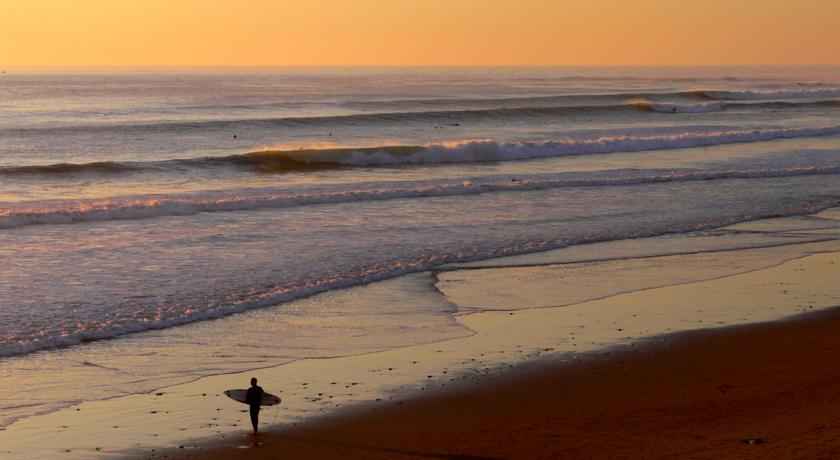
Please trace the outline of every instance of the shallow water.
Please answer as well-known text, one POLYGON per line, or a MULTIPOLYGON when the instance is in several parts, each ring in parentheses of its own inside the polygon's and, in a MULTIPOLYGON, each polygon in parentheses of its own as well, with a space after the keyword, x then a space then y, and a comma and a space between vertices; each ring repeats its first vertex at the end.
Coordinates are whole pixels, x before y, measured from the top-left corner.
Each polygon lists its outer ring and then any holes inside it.
MULTIPOLYGON (((840 220, 817 217, 758 220, 746 234, 738 225, 712 232, 600 243, 489 261, 493 267, 453 266, 342 290, 226 318, 155 332, 155 346, 132 336, 52 352, 79 361, 68 373, 97 372, 99 378, 120 369, 140 375, 156 365, 184 367, 186 360, 229 364, 220 374, 149 393, 87 403, 39 417, 29 417, 0 432, 4 448, 16 458, 61 458, 69 453, 93 458, 114 456, 146 458, 166 447, 201 448, 226 439, 249 447, 254 441, 245 436, 247 419, 240 406, 219 393, 221 389, 244 386, 250 376, 258 376, 262 385, 284 398, 281 408, 264 410, 263 422, 271 426, 304 422, 340 410, 373 410, 425 392, 491 381, 514 364, 533 359, 588 360, 590 353, 660 341, 664 333, 780 319, 805 311, 838 306, 840 297, 836 280, 840 264, 840 239, 799 235, 799 228, 840 228, 840 220), (388 337, 387 329, 399 326, 404 313, 418 327, 406 330, 405 336, 421 339, 413 346, 369 342, 374 337, 388 337), (237 363, 247 369, 283 359, 276 355, 308 342, 308 358, 231 375, 237 363), (299 321, 329 328, 340 334, 317 333, 315 337, 294 337, 288 325, 299 321), (373 325, 368 334, 350 337, 341 326, 362 321, 373 325), (239 325, 255 333, 232 342, 224 339, 239 325), (355 343, 369 353, 335 349, 340 343, 355 343), (148 365, 131 368, 151 352, 148 365), (279 343, 274 336, 290 337, 289 343, 279 343), (620 255, 612 260, 602 260, 604 254, 620 255), (374 321, 369 315, 387 316, 374 321)), ((79 382, 44 393, 48 396, 90 391, 79 382)), ((212 373, 206 367, 197 373, 212 373)))

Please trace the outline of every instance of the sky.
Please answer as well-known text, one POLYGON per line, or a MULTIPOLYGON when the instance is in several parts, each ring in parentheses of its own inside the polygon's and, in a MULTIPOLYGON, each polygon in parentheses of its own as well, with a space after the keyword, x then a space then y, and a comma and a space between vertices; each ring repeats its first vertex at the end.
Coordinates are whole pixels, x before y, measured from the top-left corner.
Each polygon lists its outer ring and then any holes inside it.
POLYGON ((840 0, 0 0, 0 66, 299 65, 571 65, 652 66, 661 65, 840 65, 840 0))

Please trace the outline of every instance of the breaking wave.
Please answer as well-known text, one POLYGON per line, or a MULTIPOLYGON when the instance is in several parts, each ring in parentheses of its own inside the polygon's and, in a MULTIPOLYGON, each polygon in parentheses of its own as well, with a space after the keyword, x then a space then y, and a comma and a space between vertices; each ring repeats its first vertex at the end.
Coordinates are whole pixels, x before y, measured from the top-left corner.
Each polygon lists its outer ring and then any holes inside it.
MULTIPOLYGON (((366 267, 356 272, 332 275, 326 278, 254 293, 245 299, 222 306, 210 304, 202 308, 192 308, 185 311, 168 312, 163 309, 153 311, 146 315, 111 318, 103 322, 80 322, 75 320, 68 326, 69 330, 63 329, 36 337, 14 337, 0 338, 0 357, 25 354, 40 350, 70 346, 96 340, 107 339, 131 333, 167 328, 204 320, 218 318, 253 309, 264 307, 331 290, 388 279, 405 274, 426 270, 444 263, 460 262, 507 256, 559 248, 564 246, 618 239, 656 236, 666 233, 679 233, 719 227, 743 221, 771 217, 814 213, 840 204, 837 198, 826 197, 809 201, 792 207, 788 206, 764 213, 724 217, 702 222, 687 223, 681 226, 615 235, 608 237, 588 237, 570 241, 549 242, 541 241, 484 249, 467 249, 451 254, 433 254, 410 260, 399 260, 372 267, 366 267)), ((695 180, 703 180, 708 178, 698 177, 695 180)))
POLYGON ((840 126, 829 127, 740 130, 649 136, 618 136, 578 139, 566 139, 536 142, 500 142, 493 140, 470 140, 421 146, 397 146, 351 149, 353 148, 287 151, 266 151, 247 154, 253 158, 269 162, 274 161, 333 166, 382 166, 510 161, 576 155, 584 155, 686 148, 793 138, 835 135, 840 134, 840 126))
POLYGON ((764 178, 832 174, 840 174, 840 164, 830 162, 813 165, 730 167, 713 170, 678 169, 626 170, 603 171, 594 173, 562 173, 521 177, 499 176, 453 180, 404 182, 377 184, 361 184, 353 187, 313 188, 304 190, 274 189, 260 189, 163 195, 130 196, 99 199, 15 203, 0 209, 0 230, 33 225, 68 224, 97 221, 131 220, 170 216, 192 215, 204 212, 242 211, 315 205, 478 194, 482 193, 528 191, 568 187, 596 187, 636 185, 669 182, 764 178))
MULTIPOLYGON (((206 157, 148 162, 108 162, 0 167, 0 176, 55 174, 103 174, 145 171, 174 171, 198 168, 233 167, 267 173, 312 171, 352 167, 374 167, 412 165, 512 161, 578 155, 604 154, 698 147, 840 134, 840 126, 802 128, 776 128, 703 132, 688 132, 676 134, 637 136, 606 136, 586 138, 572 138, 531 142, 502 142, 490 139, 477 139, 412 146, 347 147, 322 149, 276 150, 271 149, 221 157, 206 157)), ((646 110, 670 110, 666 106, 646 110)))

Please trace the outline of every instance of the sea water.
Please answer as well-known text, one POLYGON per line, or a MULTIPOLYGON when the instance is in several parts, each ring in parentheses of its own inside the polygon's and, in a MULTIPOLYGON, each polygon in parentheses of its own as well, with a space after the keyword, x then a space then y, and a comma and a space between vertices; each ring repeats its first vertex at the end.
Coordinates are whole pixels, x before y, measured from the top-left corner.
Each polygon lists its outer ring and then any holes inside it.
POLYGON ((585 69, 581 68, 182 68, 178 69, 11 69, 0 76, 0 382, 10 391, 0 398, 0 427, 82 401, 142 392, 212 374, 269 366, 306 358, 355 354, 463 336, 470 332, 452 318, 457 309, 420 272, 452 263, 535 252, 591 242, 690 232, 765 217, 807 214, 840 205, 840 68, 585 69), (362 295, 341 289, 386 280, 362 295))

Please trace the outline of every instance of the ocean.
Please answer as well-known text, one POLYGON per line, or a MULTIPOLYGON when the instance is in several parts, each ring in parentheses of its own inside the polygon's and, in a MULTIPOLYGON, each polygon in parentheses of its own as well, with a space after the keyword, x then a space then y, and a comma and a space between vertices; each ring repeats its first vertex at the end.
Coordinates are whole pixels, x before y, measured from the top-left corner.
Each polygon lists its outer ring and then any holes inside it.
POLYGON ((145 392, 210 375, 272 366, 307 358, 336 357, 439 341, 470 334, 455 318, 458 309, 417 274, 448 264, 530 253, 590 243, 693 232, 761 218, 811 214, 840 204, 840 68, 553 68, 275 68, 9 69, 0 76, 0 385, 0 428, 79 403, 145 392), (382 285, 356 297, 347 288, 380 281, 382 285))

